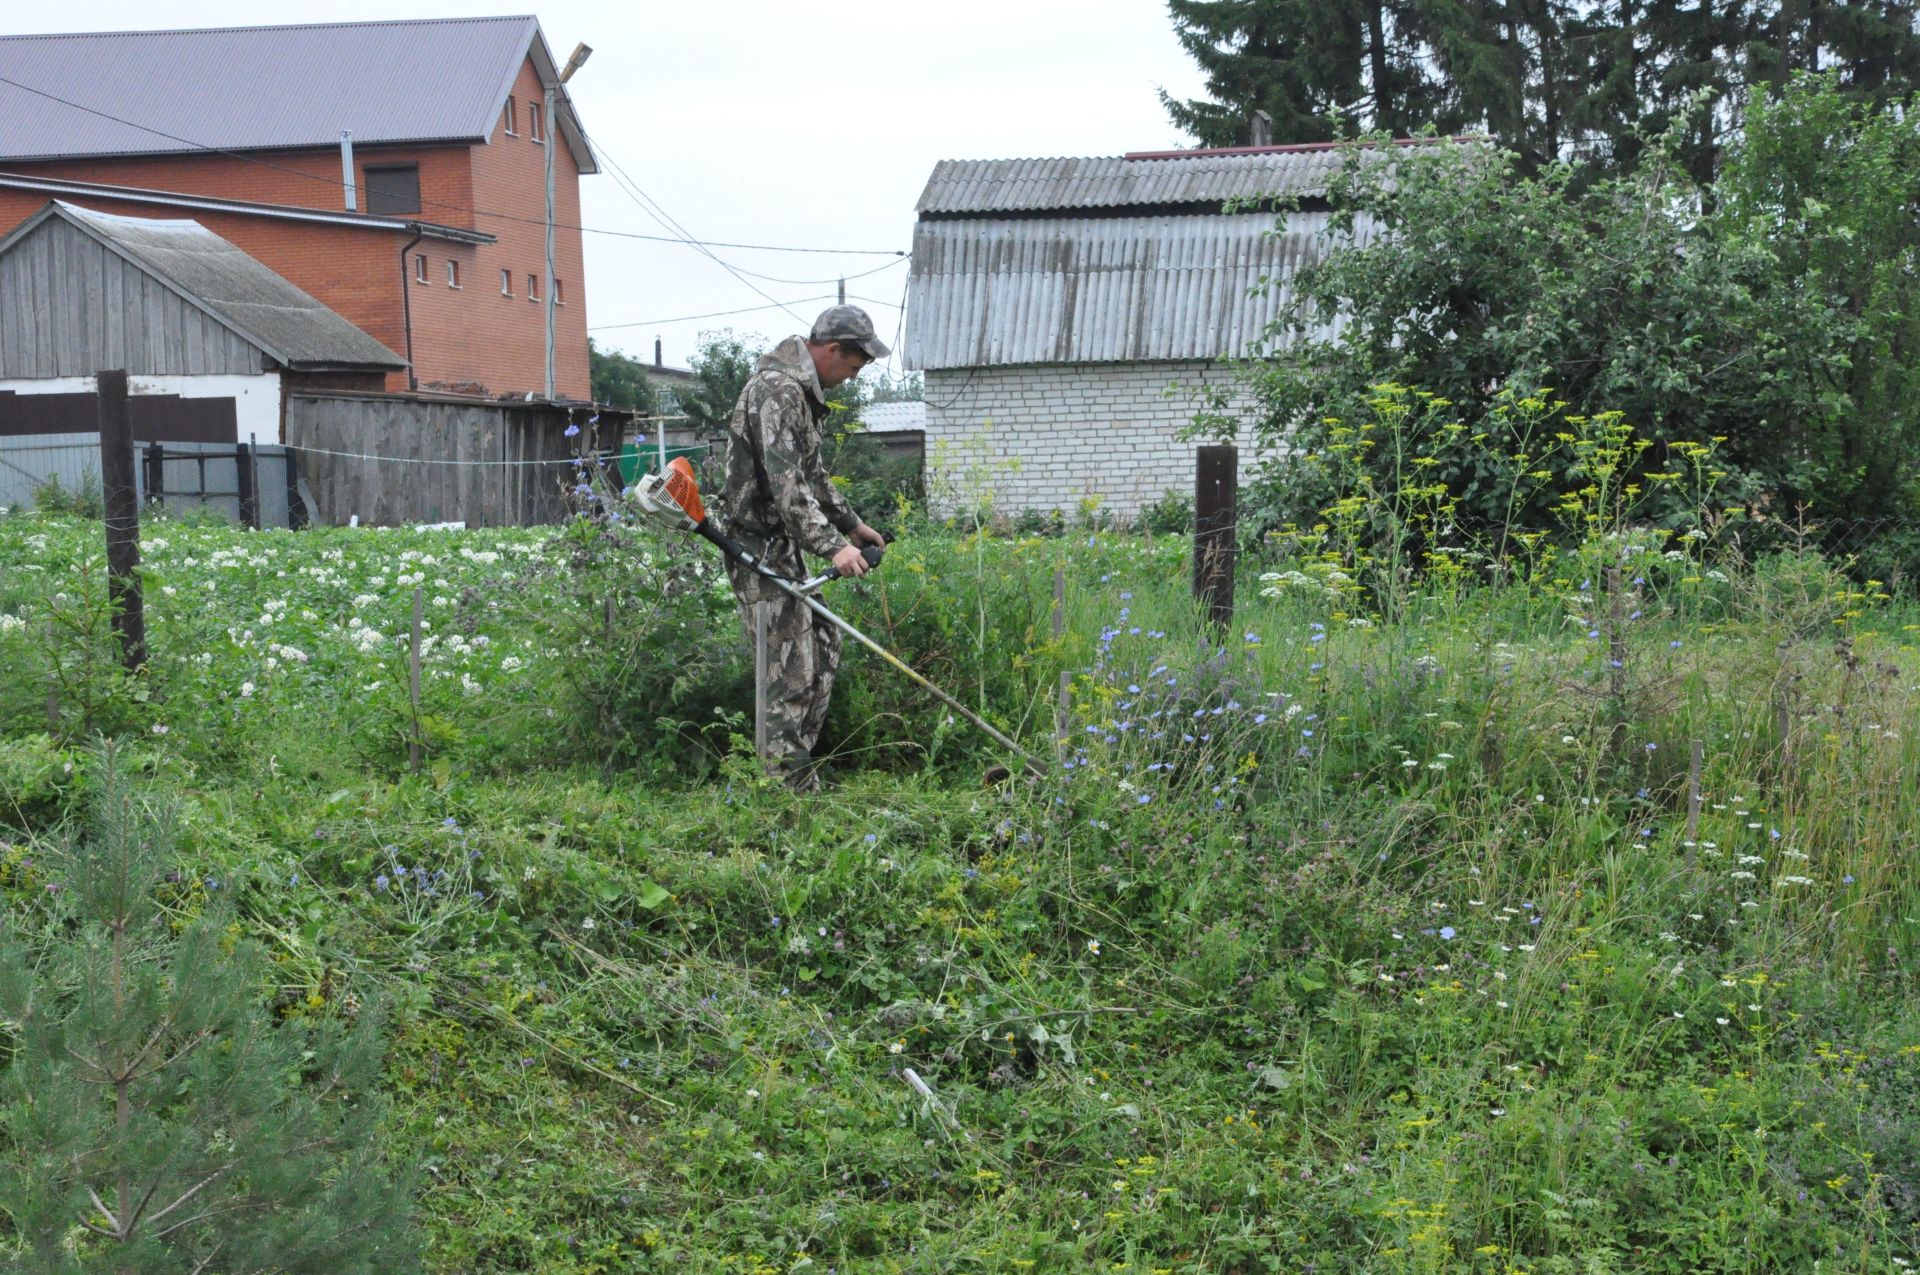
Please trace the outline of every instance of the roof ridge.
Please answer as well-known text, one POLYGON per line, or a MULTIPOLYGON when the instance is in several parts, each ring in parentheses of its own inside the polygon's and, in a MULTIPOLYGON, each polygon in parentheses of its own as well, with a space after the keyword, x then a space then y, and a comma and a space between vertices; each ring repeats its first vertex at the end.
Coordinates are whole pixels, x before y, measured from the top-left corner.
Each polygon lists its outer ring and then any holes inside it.
POLYGON ((313 22, 258 25, 235 25, 211 27, 165 28, 106 31, 83 31, 12 34, 0 34, 0 43, 97 38, 126 38, 146 36, 191 35, 311 30, 535 21, 534 14, 463 17, 393 19, 322 23, 313 22))

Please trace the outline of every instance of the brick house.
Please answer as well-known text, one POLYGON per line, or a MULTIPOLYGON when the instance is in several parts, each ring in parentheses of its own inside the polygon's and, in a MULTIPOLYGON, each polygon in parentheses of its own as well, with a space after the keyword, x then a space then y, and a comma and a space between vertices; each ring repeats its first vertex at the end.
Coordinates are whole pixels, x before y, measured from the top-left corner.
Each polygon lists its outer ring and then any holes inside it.
POLYGON ((907 367, 923 371, 930 481, 947 503, 985 499, 1006 511, 1058 510, 1070 516, 1090 507, 1126 520, 1168 492, 1192 492, 1195 444, 1178 437, 1195 416, 1198 391, 1223 391, 1235 413, 1252 411, 1237 389, 1232 360, 1249 353, 1294 305, 1293 273, 1328 250, 1328 182, 1344 159, 1336 146, 1271 146, 1102 157, 940 162, 918 202, 903 353, 907 367), (1292 201, 1286 212, 1271 211, 1275 195, 1292 201))
POLYGON ((591 398, 578 177, 599 169, 563 86, 556 89, 557 120, 542 119, 545 90, 558 82, 558 68, 535 18, 519 17, 0 38, 0 78, 0 104, 0 238, 56 200, 114 215, 196 221, 409 360, 412 369, 385 376, 386 390, 441 389, 497 397, 545 394, 545 263, 547 150, 554 145, 554 394, 559 400, 591 398))

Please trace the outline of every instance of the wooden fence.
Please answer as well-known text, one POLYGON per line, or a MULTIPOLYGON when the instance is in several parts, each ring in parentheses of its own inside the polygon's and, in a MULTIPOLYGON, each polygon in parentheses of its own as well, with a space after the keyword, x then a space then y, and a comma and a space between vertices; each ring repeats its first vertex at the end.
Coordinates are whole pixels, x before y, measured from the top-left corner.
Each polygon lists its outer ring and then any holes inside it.
POLYGON ((395 525, 462 521, 471 526, 524 526, 558 522, 567 515, 567 491, 575 482, 575 460, 616 444, 627 414, 600 408, 601 422, 591 423, 595 409, 522 402, 495 402, 347 392, 295 391, 286 397, 286 444, 298 452, 300 469, 315 508, 316 521, 325 524, 395 525), (565 436, 570 424, 581 427, 576 437, 565 436))

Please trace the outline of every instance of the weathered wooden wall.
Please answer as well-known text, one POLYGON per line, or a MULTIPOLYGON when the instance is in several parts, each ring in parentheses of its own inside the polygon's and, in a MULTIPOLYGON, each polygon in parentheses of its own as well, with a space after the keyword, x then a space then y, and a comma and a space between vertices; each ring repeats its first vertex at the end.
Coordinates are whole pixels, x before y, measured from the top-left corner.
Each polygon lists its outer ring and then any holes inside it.
POLYGON ((45 221, 0 258, 0 380, 89 376, 101 368, 122 369, 134 375, 256 374, 262 369, 264 353, 214 318, 70 224, 56 218, 45 221))
POLYGON ((442 400, 413 396, 292 391, 286 398, 286 444, 299 451, 301 468, 321 522, 340 526, 356 516, 363 526, 463 521, 470 526, 524 526, 558 522, 568 514, 565 492, 575 482, 574 458, 611 443, 616 428, 610 419, 598 441, 584 413, 544 404, 442 400), (582 432, 575 438, 564 437, 571 418, 581 422, 582 432))

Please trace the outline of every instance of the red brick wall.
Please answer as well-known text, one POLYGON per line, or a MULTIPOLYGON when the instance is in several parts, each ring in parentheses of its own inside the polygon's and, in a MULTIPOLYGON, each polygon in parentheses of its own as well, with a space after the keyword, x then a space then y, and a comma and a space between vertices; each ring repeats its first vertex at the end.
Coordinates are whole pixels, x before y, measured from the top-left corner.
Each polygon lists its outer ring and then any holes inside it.
POLYGON ((524 64, 511 91, 516 107, 518 136, 506 136, 497 119, 491 145, 471 149, 475 206, 497 216, 481 216, 476 227, 498 237, 497 243, 476 249, 476 280, 468 286, 472 325, 467 355, 478 379, 542 389, 544 376, 544 305, 528 301, 526 276, 545 274, 545 154, 547 145, 555 145, 555 277, 561 281, 561 302, 555 306, 555 387, 559 396, 586 399, 591 396, 582 243, 580 213, 578 164, 564 140, 543 120, 546 145, 533 143, 528 136, 528 105, 542 103, 540 84, 530 61, 524 64), (512 297, 501 296, 500 270, 513 271, 512 297))
MULTIPOLYGON (((409 260, 405 288, 411 294, 414 371, 420 384, 479 385, 491 396, 544 390, 544 306, 527 300, 527 275, 544 275, 545 146, 529 140, 527 105, 542 99, 530 59, 513 87, 519 135, 507 137, 498 118, 489 146, 355 147, 365 209, 365 165, 416 162, 420 169, 423 220, 497 235, 493 245, 469 245, 424 238, 409 253, 426 257, 427 282, 417 283, 409 260), (513 273, 512 297, 501 296, 500 270, 513 273), (448 286, 447 261, 459 264, 460 288, 448 286)), ((410 235, 393 231, 296 222, 112 200, 62 197, 106 213, 169 219, 193 219, 255 257, 403 356, 406 352, 399 251, 410 235)), ((221 154, 77 161, 8 166, 15 173, 338 211, 345 209, 338 149, 261 153, 262 164, 221 154)), ((564 303, 555 307, 555 393, 580 400, 590 397, 581 233, 564 227, 555 232, 555 273, 564 303)), ((579 225, 578 169, 570 151, 543 120, 542 134, 560 146, 555 155, 556 222, 563 227, 579 225)), ((47 195, 0 188, 0 237, 45 205, 47 195)), ((387 378, 390 390, 407 388, 405 373, 387 378)))

